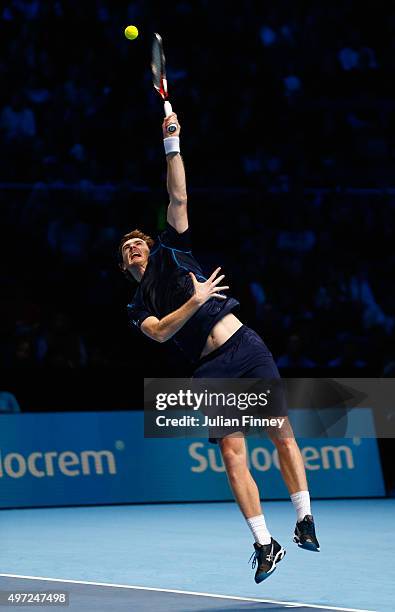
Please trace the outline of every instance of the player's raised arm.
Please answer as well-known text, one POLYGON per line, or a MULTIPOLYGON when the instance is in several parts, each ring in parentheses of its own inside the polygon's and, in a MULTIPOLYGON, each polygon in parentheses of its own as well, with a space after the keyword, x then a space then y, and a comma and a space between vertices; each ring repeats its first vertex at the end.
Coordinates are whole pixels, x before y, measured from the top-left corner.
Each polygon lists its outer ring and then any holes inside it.
POLYGON ((167 162, 167 188, 170 200, 167 213, 167 220, 180 234, 188 229, 187 202, 186 179, 184 165, 180 153, 179 139, 180 133, 180 127, 176 113, 172 113, 165 118, 162 125, 164 142, 167 162), (168 124, 175 124, 177 127, 176 131, 170 134, 167 130, 168 124))

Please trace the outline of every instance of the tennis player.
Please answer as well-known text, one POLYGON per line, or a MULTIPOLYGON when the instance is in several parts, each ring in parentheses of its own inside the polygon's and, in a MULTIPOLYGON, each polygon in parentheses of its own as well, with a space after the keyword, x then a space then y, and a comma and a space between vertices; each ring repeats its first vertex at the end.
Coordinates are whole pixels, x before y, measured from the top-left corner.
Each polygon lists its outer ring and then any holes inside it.
MULTIPOLYGON (((170 202, 168 206, 166 228, 155 241, 149 236, 137 229, 123 236, 119 248, 120 267, 124 274, 139 284, 128 310, 129 320, 150 338, 160 342, 172 340, 185 352, 194 364, 194 378, 232 378, 279 379, 279 373, 270 351, 260 337, 236 317, 233 311, 239 304, 237 300, 224 294, 229 287, 222 284, 224 276, 218 267, 207 279, 191 251, 191 238, 187 210, 187 196, 185 172, 180 152, 180 127, 177 116, 175 112, 164 119, 162 127, 167 164, 167 186, 170 202), (177 124, 177 130, 170 136, 166 129, 170 123, 177 124)), ((257 567, 255 577, 257 584, 271 575, 285 554, 285 549, 271 536, 262 511, 258 488, 248 468, 244 431, 220 431, 210 430, 210 441, 219 444, 231 489, 254 537, 253 568, 257 567)), ((269 435, 277 448, 282 476, 287 487, 297 516, 294 538, 299 547, 312 551, 320 551, 316 535, 303 459, 288 422, 289 434, 281 437, 274 432, 269 435)))

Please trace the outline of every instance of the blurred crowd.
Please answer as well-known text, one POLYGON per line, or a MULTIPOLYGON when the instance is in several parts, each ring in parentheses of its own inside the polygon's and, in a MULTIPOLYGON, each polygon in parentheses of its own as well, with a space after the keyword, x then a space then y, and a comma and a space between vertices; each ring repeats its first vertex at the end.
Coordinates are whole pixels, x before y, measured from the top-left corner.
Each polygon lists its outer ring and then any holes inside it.
POLYGON ((369 6, 349 0, 340 3, 296 3, 286 0, 274 4, 247 0, 229 10, 226 0, 182 0, 166 5, 139 1, 78 0, 3 0, 0 10, 0 79, 8 85, 0 90, 0 181, 77 182, 84 178, 97 182, 127 182, 159 185, 161 168, 156 139, 160 133, 161 104, 152 87, 149 64, 152 34, 156 29, 164 36, 171 98, 183 124, 183 153, 192 162, 194 183, 209 187, 229 182, 286 189, 297 179, 312 184, 387 186, 394 176, 395 106, 392 90, 395 68, 395 10, 389 6, 372 12, 369 6), (138 25, 141 35, 133 42, 127 41, 122 32, 129 22, 138 25), (211 159, 201 160, 203 151, 211 159), (198 26, 199 35, 192 35, 198 26))
MULTIPOLYGON (((392 89, 395 67, 395 10, 372 11, 359 3, 264 3, 247 0, 228 11, 228 3, 180 0, 169 6, 138 1, 77 0, 3 0, 0 9, 0 79, 7 85, 0 90, 0 218, 2 229, 0 273, 2 284, 0 327, 1 365, 14 368, 115 368, 145 363, 154 368, 159 349, 127 329, 125 305, 134 292, 116 269, 115 252, 121 234, 138 226, 155 235, 164 225, 166 200, 164 155, 161 140, 162 105, 152 86, 149 66, 152 31, 159 31, 164 37, 171 99, 182 123, 182 150, 187 170, 195 251, 207 271, 219 264, 224 266, 233 295, 241 300, 241 318, 265 337, 281 369, 310 371, 321 367, 382 375, 393 359, 395 308, 390 272, 395 257, 391 248, 395 200, 389 189, 394 180, 395 111, 392 89), (122 34, 129 23, 137 24, 141 36, 131 43, 122 34), (201 36, 191 35, 198 23, 201 36)), ((188 367, 174 349, 159 347, 170 354, 164 363, 188 367)))
MULTIPOLYGON (((211 272, 218 264, 223 267, 233 295, 241 302, 239 317, 262 335, 271 349, 280 368, 309 374, 314 368, 336 368, 344 373, 379 376, 394 358, 395 320, 395 300, 389 272, 395 266, 392 242, 395 197, 373 194, 312 193, 264 194, 252 192, 215 195, 192 190, 189 199, 194 252, 206 272, 211 272)), ((167 202, 166 192, 131 192, 127 190, 104 190, 86 186, 84 191, 49 190, 47 185, 39 183, 30 191, 3 191, 1 195, 1 221, 4 238, 1 245, 1 365, 15 368, 38 367, 69 368, 133 366, 136 362, 146 375, 155 368, 154 350, 165 353, 169 376, 172 371, 169 363, 187 368, 183 356, 164 345, 159 346, 128 326, 125 307, 137 287, 126 280, 117 268, 116 251, 120 236, 137 225, 155 237, 163 227, 167 202)))

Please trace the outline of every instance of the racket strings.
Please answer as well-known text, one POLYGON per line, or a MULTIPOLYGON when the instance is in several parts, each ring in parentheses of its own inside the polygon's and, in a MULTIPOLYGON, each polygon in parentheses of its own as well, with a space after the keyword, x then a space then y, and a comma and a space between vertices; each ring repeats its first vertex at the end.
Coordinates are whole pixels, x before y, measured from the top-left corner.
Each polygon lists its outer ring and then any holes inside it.
POLYGON ((157 33, 155 35, 152 47, 152 57, 151 66, 153 79, 153 83, 155 88, 159 93, 163 99, 167 99, 167 85, 165 63, 165 58, 164 56, 161 38, 157 33))

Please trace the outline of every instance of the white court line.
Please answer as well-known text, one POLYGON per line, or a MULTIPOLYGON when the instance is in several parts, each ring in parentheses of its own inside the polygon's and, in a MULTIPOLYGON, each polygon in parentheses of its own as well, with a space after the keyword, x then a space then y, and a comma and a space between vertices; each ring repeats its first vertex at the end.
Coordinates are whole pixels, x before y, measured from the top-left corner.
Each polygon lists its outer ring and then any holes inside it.
POLYGON ((138 586, 109 583, 82 581, 63 579, 57 579, 45 577, 18 575, 0 573, 0 577, 16 578, 20 579, 39 580, 54 582, 99 586, 114 588, 118 588, 140 590, 181 594, 235 600, 284 605, 290 607, 308 607, 314 609, 322 609, 343 612, 375 612, 377 611, 350 608, 336 607, 316 604, 312 604, 297 602, 282 601, 244 597, 198 592, 138 586))

